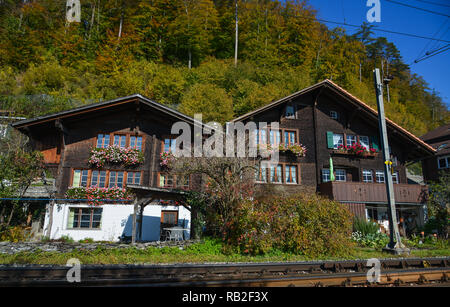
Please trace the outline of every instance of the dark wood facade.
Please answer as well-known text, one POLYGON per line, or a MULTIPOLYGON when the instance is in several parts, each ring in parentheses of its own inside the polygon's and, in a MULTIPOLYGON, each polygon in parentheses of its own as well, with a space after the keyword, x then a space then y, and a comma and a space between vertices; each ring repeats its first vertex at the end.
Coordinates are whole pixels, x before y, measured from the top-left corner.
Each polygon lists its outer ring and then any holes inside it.
MULTIPOLYGON (((377 171, 384 174, 384 163, 378 140, 379 131, 376 111, 365 104, 329 80, 326 80, 318 84, 235 119, 235 122, 241 121, 245 123, 252 121, 256 123, 265 122, 269 125, 273 122, 278 122, 281 130, 288 129, 297 132, 297 140, 307 148, 306 156, 297 158, 280 153, 280 163, 291 163, 299 166, 298 172, 300 177, 297 184, 279 184, 277 189, 292 193, 306 190, 315 191, 339 201, 356 204, 358 209, 355 213, 360 214, 361 208, 365 203, 378 204, 387 204, 385 185, 377 181, 377 171), (346 135, 359 141, 361 136, 371 148, 376 148, 380 152, 361 157, 343 153, 330 146, 330 137, 334 134, 339 134, 343 136, 343 145, 347 145, 346 135), (345 182, 325 182, 323 172, 330 168, 330 158, 331 156, 335 172, 338 170, 345 175, 345 182), (372 182, 365 182, 367 172, 372 173, 372 182)), ((391 149, 391 158, 396 176, 395 189, 398 202, 406 204, 418 204, 423 203, 423 187, 416 185, 408 185, 405 165, 409 161, 432 155, 434 150, 422 141, 394 123, 388 120, 388 136, 391 149)))
MULTIPOLYGON (((193 119, 147 99, 139 95, 134 95, 108 102, 96 104, 36 119, 19 122, 14 126, 29 137, 33 147, 43 153, 47 168, 50 170, 56 180, 57 188, 57 198, 63 198, 68 188, 73 185, 74 170, 87 170, 87 186, 90 186, 93 171, 106 171, 106 185, 107 187, 110 172, 123 172, 123 185, 126 185, 127 175, 139 173, 140 181, 138 185, 152 187, 160 187, 159 177, 165 171, 160 165, 160 154, 163 150, 165 138, 177 137, 171 135, 172 124, 180 120, 188 123, 193 127, 193 119), (100 168, 95 168, 88 163, 92 149, 96 147, 99 134, 109 136, 109 145, 113 145, 114 136, 122 136, 126 142, 126 147, 129 147, 131 137, 141 137, 144 162, 133 167, 116 164, 106 164, 100 168)), ((189 185, 193 188, 200 185, 200 179, 194 176, 190 180, 189 185)))
POLYGON ((432 131, 431 131, 420 138, 431 146, 436 149, 436 154, 423 160, 422 165, 424 180, 427 182, 435 181, 434 182, 438 181, 441 175, 446 172, 449 173, 450 171, 450 124, 449 124, 439 127, 432 131))

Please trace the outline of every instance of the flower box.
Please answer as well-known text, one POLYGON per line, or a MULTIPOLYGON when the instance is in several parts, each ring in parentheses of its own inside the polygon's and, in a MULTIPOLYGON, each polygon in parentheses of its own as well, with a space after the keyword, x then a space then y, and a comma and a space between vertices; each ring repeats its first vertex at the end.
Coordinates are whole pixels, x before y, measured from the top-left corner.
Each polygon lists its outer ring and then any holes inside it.
POLYGON ((163 168, 169 169, 175 160, 175 156, 171 153, 173 152, 162 152, 160 155, 160 166, 163 168))
POLYGON ((104 148, 94 148, 91 150, 91 154, 90 158, 88 162, 91 166, 98 168, 103 167, 106 163, 115 164, 121 164, 128 167, 135 166, 144 162, 144 155, 140 150, 133 148, 122 148, 116 145, 112 145, 104 148))
POLYGON ((68 201, 73 201, 86 202, 91 205, 101 205, 106 202, 119 203, 129 203, 134 199, 134 195, 130 191, 125 188, 114 187, 112 188, 86 187, 73 187, 68 189, 65 195, 68 201))
POLYGON ((370 148, 370 150, 368 150, 363 146, 361 144, 357 143, 357 144, 350 146, 339 145, 337 149, 333 150, 333 153, 337 154, 350 155, 356 156, 359 157, 373 157, 377 156, 378 152, 376 149, 370 148))
MULTIPOLYGON (((307 151, 306 147, 301 144, 290 144, 292 145, 279 144, 277 147, 279 152, 290 154, 292 154, 298 157, 302 157, 306 156, 306 151, 307 151)), ((270 144, 261 144, 257 145, 258 152, 266 152, 270 154, 276 149, 272 148, 272 145, 270 144)))

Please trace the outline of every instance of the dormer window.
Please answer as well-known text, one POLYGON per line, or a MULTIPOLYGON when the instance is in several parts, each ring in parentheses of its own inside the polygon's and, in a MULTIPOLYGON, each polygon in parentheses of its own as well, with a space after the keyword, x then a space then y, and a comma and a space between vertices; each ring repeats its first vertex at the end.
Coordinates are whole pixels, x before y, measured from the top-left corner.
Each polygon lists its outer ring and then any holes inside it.
POLYGON ((286 105, 286 109, 285 116, 287 118, 293 118, 291 119, 295 118, 295 110, 294 106, 290 105, 288 105, 287 107, 286 105))
POLYGON ((330 117, 335 120, 339 119, 338 118, 338 112, 334 111, 330 111, 330 117))

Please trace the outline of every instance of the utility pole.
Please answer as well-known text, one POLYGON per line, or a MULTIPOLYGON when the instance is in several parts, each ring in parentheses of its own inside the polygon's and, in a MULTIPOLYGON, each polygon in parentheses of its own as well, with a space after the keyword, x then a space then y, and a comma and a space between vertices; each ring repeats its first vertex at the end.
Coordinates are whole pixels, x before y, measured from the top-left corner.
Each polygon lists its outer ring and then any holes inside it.
MULTIPOLYGON (((401 242, 397 221, 395 201, 392 174, 392 161, 390 161, 390 157, 389 148, 385 118, 383 98, 383 84, 380 77, 380 72, 378 68, 374 68, 375 87, 377 99, 378 112, 379 126, 379 130, 383 154, 385 177, 388 205, 390 241, 388 245, 382 250, 396 254, 409 254, 409 250, 401 242)), ((387 79, 386 82, 391 81, 387 79)))
POLYGON ((235 3, 235 62, 234 60, 235 67, 237 67, 238 49, 238 0, 236 0, 235 3))

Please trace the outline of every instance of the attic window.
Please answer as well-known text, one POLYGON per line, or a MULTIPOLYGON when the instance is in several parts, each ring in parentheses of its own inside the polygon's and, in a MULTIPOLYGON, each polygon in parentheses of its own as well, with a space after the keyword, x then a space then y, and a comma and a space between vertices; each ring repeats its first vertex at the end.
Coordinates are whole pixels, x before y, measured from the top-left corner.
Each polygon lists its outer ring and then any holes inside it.
POLYGON ((337 120, 338 118, 338 113, 335 111, 330 111, 330 117, 333 119, 337 120))
POLYGON ((286 108, 285 117, 288 118, 295 118, 295 111, 294 106, 290 105, 289 104, 286 108))

